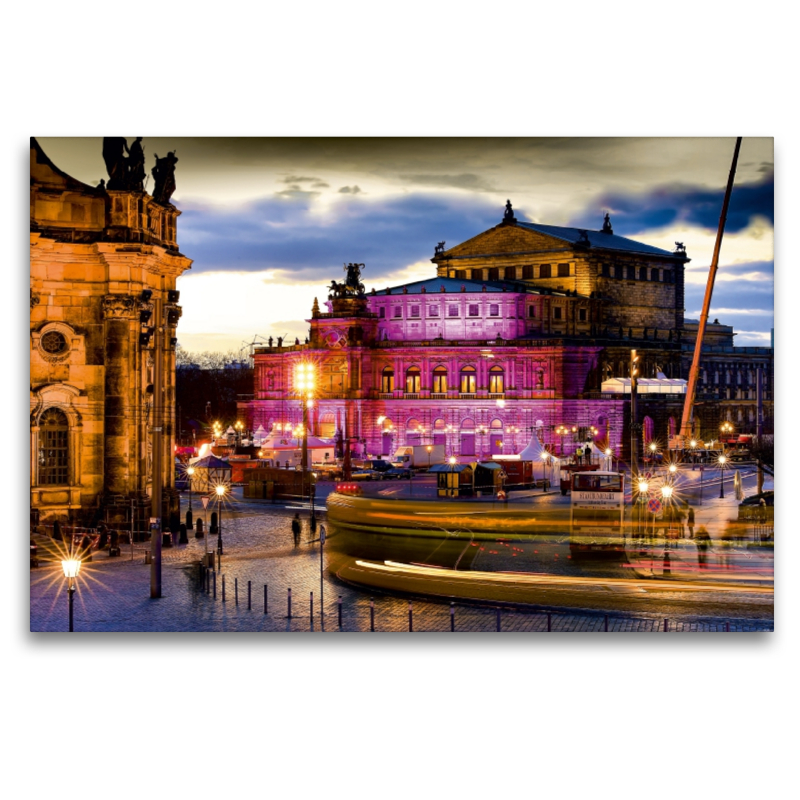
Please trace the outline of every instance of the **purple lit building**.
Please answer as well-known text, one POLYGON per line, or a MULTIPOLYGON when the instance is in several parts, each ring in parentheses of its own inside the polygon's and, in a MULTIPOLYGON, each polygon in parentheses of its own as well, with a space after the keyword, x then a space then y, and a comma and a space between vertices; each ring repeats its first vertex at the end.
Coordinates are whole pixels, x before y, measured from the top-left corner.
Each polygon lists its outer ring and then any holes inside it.
MULTIPOLYGON (((491 455, 520 453, 534 432, 556 452, 570 453, 592 425, 597 429, 596 440, 609 443, 619 456, 629 443, 629 397, 601 393, 603 379, 627 376, 630 350, 636 347, 645 377, 683 378, 681 364, 685 251, 670 252, 614 235, 608 216, 599 232, 518 222, 509 203, 502 223, 448 250, 439 244, 432 260, 436 272, 427 280, 367 291, 361 283, 359 265, 353 265, 345 284, 332 283, 326 312, 314 300, 308 344, 256 349, 254 399, 239 406, 252 429, 262 425, 268 431, 290 430, 302 421, 302 401, 293 384, 298 363, 313 363, 316 375, 314 404, 309 415, 310 433, 323 438, 342 437, 356 454, 388 455, 404 444, 444 444, 446 453, 467 461, 491 455)), ((680 398, 663 397, 648 430, 664 439, 680 413, 680 398)))

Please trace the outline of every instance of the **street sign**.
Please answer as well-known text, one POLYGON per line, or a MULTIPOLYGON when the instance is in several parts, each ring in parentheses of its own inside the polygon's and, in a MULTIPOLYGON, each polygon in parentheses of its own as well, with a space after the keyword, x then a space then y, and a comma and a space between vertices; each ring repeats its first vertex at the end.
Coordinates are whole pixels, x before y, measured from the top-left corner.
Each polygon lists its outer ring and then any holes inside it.
POLYGON ((648 508, 651 513, 656 514, 660 513, 662 509, 661 502, 656 498, 651 498, 648 503, 648 508))
POLYGON ((323 524, 320 528, 320 541, 323 545, 324 544, 326 540, 326 530, 324 525, 323 524))
POLYGON ((209 502, 209 498, 205 496, 201 497, 202 503, 204 509, 207 509, 209 502))

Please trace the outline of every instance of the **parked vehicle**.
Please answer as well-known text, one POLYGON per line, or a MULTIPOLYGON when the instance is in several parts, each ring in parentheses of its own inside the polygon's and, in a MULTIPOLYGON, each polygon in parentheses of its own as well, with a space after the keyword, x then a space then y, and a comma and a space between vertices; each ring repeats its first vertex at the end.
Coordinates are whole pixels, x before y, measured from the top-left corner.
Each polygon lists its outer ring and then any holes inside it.
POLYGON ((441 444, 437 445, 408 445, 397 448, 393 457, 393 462, 394 466, 416 469, 426 469, 437 464, 441 464, 445 462, 445 446, 441 444))
POLYGON ((360 468, 362 469, 356 469, 352 471, 350 480, 354 481, 363 481, 380 480, 382 473, 367 469, 360 468))
POLYGON ((400 467, 394 467, 382 473, 384 480, 401 479, 409 480, 414 472, 409 469, 400 467))

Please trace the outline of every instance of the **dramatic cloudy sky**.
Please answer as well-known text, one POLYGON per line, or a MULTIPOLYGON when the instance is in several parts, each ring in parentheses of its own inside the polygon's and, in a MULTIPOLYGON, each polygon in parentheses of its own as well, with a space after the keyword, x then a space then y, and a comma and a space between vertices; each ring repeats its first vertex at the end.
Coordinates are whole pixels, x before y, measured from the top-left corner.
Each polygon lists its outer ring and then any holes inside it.
MULTIPOLYGON (((156 154, 177 150, 177 190, 172 200, 181 210, 177 237, 182 252, 195 261, 179 283, 184 313, 179 330, 180 344, 190 350, 229 350, 260 336, 305 336, 313 298, 326 299, 325 284, 342 278, 343 262, 365 262, 364 281, 368 288, 431 276, 434 244, 444 239, 450 247, 500 222, 506 199, 511 199, 518 218, 549 224, 600 229, 604 210, 610 211, 615 232, 672 251, 676 240, 685 242, 691 261, 687 268, 686 312, 689 318, 698 318, 735 139, 731 138, 329 139, 144 138, 149 172, 156 154)), ((744 138, 710 315, 736 328, 738 344, 768 344, 773 321, 773 141, 768 138, 744 138)), ((61 169, 91 185, 106 177, 99 138, 40 138, 44 151, 61 169)))

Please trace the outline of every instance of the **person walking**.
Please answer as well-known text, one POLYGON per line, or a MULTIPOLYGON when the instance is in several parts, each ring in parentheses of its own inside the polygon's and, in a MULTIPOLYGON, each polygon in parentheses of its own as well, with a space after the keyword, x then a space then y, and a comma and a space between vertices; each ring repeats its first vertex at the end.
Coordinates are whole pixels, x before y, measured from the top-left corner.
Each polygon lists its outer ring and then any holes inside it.
POLYGON ((706 564, 707 551, 710 544, 710 537, 708 532, 704 526, 700 526, 697 531, 696 544, 698 552, 698 561, 700 569, 705 569, 707 565, 706 564))
POLYGON ((689 531, 689 538, 694 538, 695 514, 694 509, 689 505, 687 515, 687 523, 689 531))
POLYGON ((296 513, 291 523, 291 527, 295 548, 299 545, 300 536, 301 532, 301 524, 300 520, 299 513, 296 513))

